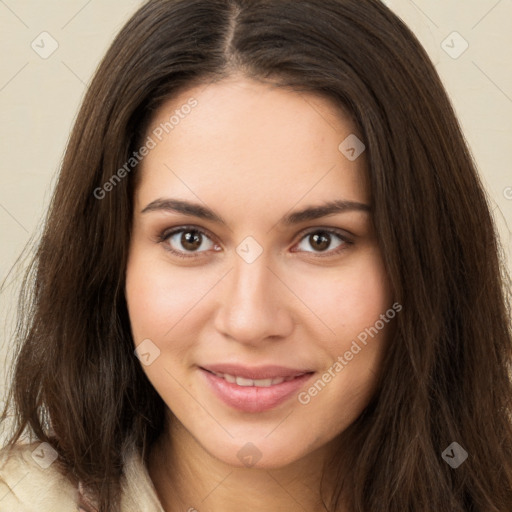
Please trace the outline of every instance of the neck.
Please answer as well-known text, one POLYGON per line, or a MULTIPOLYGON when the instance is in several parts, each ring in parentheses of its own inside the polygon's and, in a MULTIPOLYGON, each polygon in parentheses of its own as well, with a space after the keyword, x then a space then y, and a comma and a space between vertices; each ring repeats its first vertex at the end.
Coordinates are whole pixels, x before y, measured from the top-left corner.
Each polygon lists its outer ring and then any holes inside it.
POLYGON ((325 457, 328 452, 327 446, 299 460, 284 467, 273 469, 231 466, 213 457, 207 452, 199 444, 174 417, 165 433, 152 447, 148 462, 148 470, 165 512, 233 512, 241 510, 248 512, 255 512, 263 510, 300 510, 306 512, 324 512, 328 509, 323 505, 320 493, 320 483, 325 457))

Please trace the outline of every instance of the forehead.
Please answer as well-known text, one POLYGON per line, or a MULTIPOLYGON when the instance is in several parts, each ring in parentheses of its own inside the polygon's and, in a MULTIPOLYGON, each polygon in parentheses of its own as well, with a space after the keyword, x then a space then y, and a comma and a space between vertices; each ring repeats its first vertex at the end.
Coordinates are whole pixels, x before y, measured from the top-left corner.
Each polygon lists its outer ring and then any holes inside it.
POLYGON ((141 179, 137 193, 137 202, 148 202, 160 196, 169 195, 198 199, 218 204, 225 200, 249 207, 273 206, 277 202, 284 207, 294 205, 307 194, 307 201, 339 199, 339 198, 369 202, 366 171, 366 161, 364 152, 356 161, 349 160, 338 147, 347 137, 355 135, 361 138, 348 116, 332 100, 310 93, 298 92, 246 79, 232 78, 223 81, 186 90, 164 103, 155 114, 146 135, 152 139, 154 146, 144 158, 139 169, 141 179))

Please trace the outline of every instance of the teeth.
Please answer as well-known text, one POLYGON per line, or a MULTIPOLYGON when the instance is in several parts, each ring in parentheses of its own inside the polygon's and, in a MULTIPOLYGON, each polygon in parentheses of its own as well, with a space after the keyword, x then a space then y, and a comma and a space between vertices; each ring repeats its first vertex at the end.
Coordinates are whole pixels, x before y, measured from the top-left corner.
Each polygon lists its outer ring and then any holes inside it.
POLYGON ((254 382, 254 386, 264 387, 268 387, 272 385, 272 380, 274 379, 260 379, 252 381, 254 382))
POLYGON ((215 373, 219 377, 224 378, 227 382, 231 383, 235 383, 239 386, 246 387, 250 386, 263 387, 268 387, 282 383, 282 382, 291 380, 295 378, 294 376, 284 378, 280 377, 272 379, 271 378, 265 379, 255 379, 255 380, 227 374, 215 373))
POLYGON ((240 386, 252 386, 254 385, 254 381, 253 380, 240 377, 236 377, 236 384, 240 386))

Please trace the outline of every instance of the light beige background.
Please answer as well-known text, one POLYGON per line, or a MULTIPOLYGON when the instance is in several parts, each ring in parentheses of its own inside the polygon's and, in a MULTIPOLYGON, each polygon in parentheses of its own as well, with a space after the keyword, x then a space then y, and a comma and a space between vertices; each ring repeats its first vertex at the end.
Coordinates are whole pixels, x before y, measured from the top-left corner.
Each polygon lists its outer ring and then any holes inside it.
MULTIPOLYGON (((3 49, 0 73, 0 109, 2 113, 0 132, 0 280, 1 283, 32 234, 40 234, 42 218, 47 207, 69 133, 85 90, 100 59, 123 24, 142 2, 135 0, 44 0, 0 0, 0 44, 3 49), (57 50, 44 60, 32 47, 32 42, 42 52, 51 49, 50 35, 58 44, 57 50)), ((505 0, 387 0, 387 4, 411 27, 428 51, 450 95, 490 196, 510 269, 512 269, 512 171, 512 59, 510 55, 512 44, 512 1, 505 0), (467 41, 467 51, 459 56, 467 41)), ((7 280, 8 286, 0 296, 0 400, 5 377, 2 366, 7 364, 15 309, 15 293, 19 281, 12 273, 7 280)))

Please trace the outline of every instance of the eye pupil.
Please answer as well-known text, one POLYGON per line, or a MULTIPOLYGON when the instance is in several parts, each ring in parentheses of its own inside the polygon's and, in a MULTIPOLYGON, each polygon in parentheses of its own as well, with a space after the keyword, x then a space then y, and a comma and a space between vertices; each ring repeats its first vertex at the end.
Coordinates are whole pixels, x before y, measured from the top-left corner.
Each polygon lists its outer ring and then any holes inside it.
POLYGON ((324 251, 325 250, 329 247, 330 243, 330 235, 326 233, 322 232, 319 232, 312 235, 311 234, 311 239, 314 243, 311 244, 312 246, 320 251, 324 251))
POLYGON ((201 245, 201 234, 196 231, 191 230, 183 232, 181 239, 181 243, 183 247, 187 250, 194 251, 198 249, 201 245))

